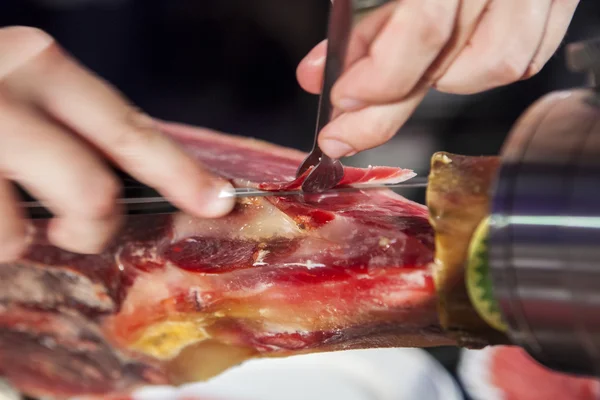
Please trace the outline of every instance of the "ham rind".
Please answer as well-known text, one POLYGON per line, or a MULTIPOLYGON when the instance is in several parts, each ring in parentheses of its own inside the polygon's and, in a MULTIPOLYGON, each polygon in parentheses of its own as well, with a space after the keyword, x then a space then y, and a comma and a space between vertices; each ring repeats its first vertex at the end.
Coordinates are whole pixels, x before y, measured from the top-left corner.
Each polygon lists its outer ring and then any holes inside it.
MULTIPOLYGON (((57 249, 47 242, 44 221, 36 223, 30 248, 21 261, 0 266, 0 372, 16 387, 29 395, 51 398, 86 396, 105 398, 124 395, 141 386, 175 384, 205 379, 251 357, 276 357, 307 352, 389 346, 431 346, 455 343, 439 327, 434 286, 429 267, 434 257, 434 236, 426 208, 385 189, 332 194, 242 199, 230 215, 219 220, 202 220, 180 213, 172 215, 133 217, 102 255, 80 255, 57 249)), ((180 125, 161 123, 161 128, 208 168, 238 185, 274 189, 296 187, 295 171, 305 154, 255 140, 239 138, 180 125)), ((368 182, 399 182, 415 175, 411 171, 395 168, 346 169, 343 185, 368 182)))
POLYGON ((474 232, 479 224, 490 213, 490 194, 493 190, 494 178, 500 165, 500 158, 493 156, 482 156, 478 157, 439 152, 432 156, 427 192, 427 204, 430 216, 430 221, 436 232, 436 253, 435 262, 432 269, 438 296, 440 315, 440 323, 445 330, 456 339, 460 346, 477 348, 490 344, 506 343, 506 337, 488 325, 479 315, 473 307, 465 285, 465 267, 469 246, 474 232))

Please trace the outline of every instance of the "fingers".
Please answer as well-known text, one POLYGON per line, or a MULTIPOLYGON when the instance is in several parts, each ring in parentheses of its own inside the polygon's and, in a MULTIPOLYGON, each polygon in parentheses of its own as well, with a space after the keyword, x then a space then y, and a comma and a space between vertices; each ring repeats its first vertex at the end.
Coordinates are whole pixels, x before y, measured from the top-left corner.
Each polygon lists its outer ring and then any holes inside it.
POLYGON ((441 91, 462 94, 470 94, 509 84, 518 80, 525 74, 541 43, 549 15, 552 0, 493 0, 482 17, 469 43, 454 61, 443 76, 437 81, 435 86, 441 91))
POLYGON ((427 72, 428 77, 431 82, 437 81, 444 73, 460 53, 468 42, 476 28, 491 0, 462 0, 459 6, 453 35, 440 55, 427 72))
POLYGON ((355 110, 369 104, 379 104, 397 102, 410 93, 446 45, 452 34, 459 0, 404 0, 398 2, 386 25, 371 45, 367 56, 359 60, 344 73, 332 90, 332 99, 336 107, 345 111, 355 110))
MULTIPOLYGON (((48 233, 49 240, 59 247, 81 253, 94 253, 100 251, 119 227, 120 221, 115 202, 119 192, 119 184, 100 159, 86 149, 84 144, 37 112, 3 99, 0 102, 0 176, 19 183, 32 194, 45 203, 59 219, 51 222, 48 233)), ((15 202, 5 198, 4 204, 5 213, 12 212, 15 218, 20 215, 14 212, 15 202)), ((20 226, 11 219, 10 227, 20 226)))
MULTIPOLYGON (((366 55, 369 51, 369 47, 377 35, 383 28, 395 9, 396 2, 391 2, 377 9, 366 16, 354 27, 348 46, 348 51, 345 62, 345 68, 347 68, 366 55)), ((299 83, 303 89, 310 93, 317 94, 321 92, 325 62, 327 45, 327 41, 325 40, 316 45, 299 64, 297 71, 297 76, 299 83)))
MULTIPOLYGON (((332 100, 339 111, 346 112, 325 127, 320 136, 320 145, 324 152, 334 158, 346 156, 384 143, 392 137, 424 97, 425 87, 430 83, 440 90, 453 93, 470 94, 509 84, 538 72, 556 50, 571 20, 578 0, 497 0, 428 1, 403 0, 393 3, 379 18, 355 29, 350 45, 351 56, 348 68, 333 89, 332 100)), ((303 60, 298 69, 298 78, 303 88, 315 94, 320 91, 325 54, 325 43, 321 43, 303 60)))
POLYGON ((537 74, 542 69, 555 53, 559 47, 566 33, 580 0, 553 0, 545 32, 545 35, 537 52, 530 64, 525 74, 524 78, 529 78, 537 74))
POLYGON ((55 45, 51 45, 4 78, 5 85, 13 96, 42 108, 95 147, 140 181, 156 189, 181 209, 201 217, 218 217, 229 213, 234 205, 234 199, 219 199, 220 190, 229 187, 228 183, 213 176, 200 166, 175 143, 155 129, 152 120, 135 109, 113 88, 80 66, 55 45))
POLYGON ((25 224, 17 204, 16 197, 11 184, 0 176, 0 263, 8 262, 18 258, 25 249, 26 245, 25 228, 25 224))
POLYGON ((319 144, 324 153, 333 158, 339 158, 352 155, 358 152, 379 146, 391 139, 408 119, 426 95, 428 89, 425 87, 414 91, 410 95, 400 102, 383 105, 374 105, 357 111, 344 113, 327 125, 321 132, 319 138, 319 144))

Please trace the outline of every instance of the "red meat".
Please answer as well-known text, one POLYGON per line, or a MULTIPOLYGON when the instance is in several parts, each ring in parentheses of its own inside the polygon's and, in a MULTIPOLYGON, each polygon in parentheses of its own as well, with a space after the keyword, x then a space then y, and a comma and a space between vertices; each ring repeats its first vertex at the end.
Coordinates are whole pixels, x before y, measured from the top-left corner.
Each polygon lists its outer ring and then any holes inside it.
MULTIPOLYGON (((428 221, 427 208, 386 190, 297 197, 252 198, 241 200, 232 214, 219 220, 201 220, 184 215, 133 217, 104 253, 96 256, 80 255, 57 249, 47 242, 44 222, 37 222, 32 245, 21 261, 0 266, 0 371, 14 386, 31 395, 52 397, 125 395, 140 385, 175 384, 202 379, 253 356, 284 356, 293 353, 379 346, 426 346, 452 343, 439 329, 434 286, 428 266, 434 258, 434 232, 428 221)), ((305 154, 262 142, 223 135, 180 125, 160 124, 163 130, 182 143, 195 158, 236 185, 273 189, 298 186, 301 182, 293 176, 305 154)), ((412 171, 388 167, 365 169, 346 168, 344 185, 360 182, 396 182, 414 177, 412 171)))

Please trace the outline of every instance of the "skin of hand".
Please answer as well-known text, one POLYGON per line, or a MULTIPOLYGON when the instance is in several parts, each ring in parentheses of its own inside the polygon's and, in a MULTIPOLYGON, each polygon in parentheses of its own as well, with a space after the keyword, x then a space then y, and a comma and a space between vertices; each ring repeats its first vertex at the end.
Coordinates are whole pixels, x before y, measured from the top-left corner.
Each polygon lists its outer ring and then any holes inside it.
POLYGON ((122 216, 116 202, 121 190, 119 181, 111 172, 105 160, 110 160, 139 181, 154 188, 182 210, 199 217, 221 217, 232 210, 233 200, 218 199, 219 191, 230 189, 230 184, 209 174, 174 142, 154 128, 153 120, 132 106, 118 91, 76 62, 45 32, 29 27, 4 27, 0 31, 0 262, 16 260, 26 248, 28 239, 28 226, 11 181, 19 184, 46 205, 57 216, 48 223, 48 239, 58 247, 80 253, 96 253, 102 250, 121 225, 122 216))
MULTIPOLYGON (((393 137, 414 111, 432 87, 443 92, 458 94, 473 94, 532 77, 540 71, 558 49, 580 0, 394 0, 373 12, 356 25, 350 39, 345 69, 332 91, 332 101, 336 109, 335 118, 320 132, 319 143, 322 150, 332 158, 339 158, 381 145, 393 137)), ((320 93, 325 60, 326 45, 325 41, 317 45, 300 63, 297 70, 298 81, 305 90, 315 94, 320 93)))

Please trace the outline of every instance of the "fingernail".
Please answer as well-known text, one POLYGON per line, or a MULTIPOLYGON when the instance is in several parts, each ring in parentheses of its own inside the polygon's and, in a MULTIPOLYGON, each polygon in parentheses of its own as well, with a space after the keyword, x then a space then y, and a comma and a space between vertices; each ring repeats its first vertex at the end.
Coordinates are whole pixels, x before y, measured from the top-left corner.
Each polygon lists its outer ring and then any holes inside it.
POLYGON ((308 64, 312 66, 316 66, 319 67, 324 65, 326 58, 325 51, 324 47, 326 46, 325 41, 322 41, 309 52, 303 59, 300 64, 308 64))
POLYGON ((215 218, 222 217, 230 213, 233 209, 235 207, 236 201, 235 197, 233 196, 234 190, 233 186, 227 181, 220 181, 215 185, 214 189, 207 193, 207 201, 204 206, 203 213, 207 218, 215 218))
POLYGON ((337 105, 339 108, 347 112, 357 110, 365 107, 365 103, 359 100, 348 98, 343 98, 341 99, 340 99, 337 105))
POLYGON ((320 146, 322 151, 330 157, 336 159, 347 156, 356 152, 349 144, 339 141, 335 139, 328 139, 321 141, 320 146))
POLYGON ((325 63, 325 58, 324 56, 312 57, 309 56, 305 61, 306 61, 306 63, 312 66, 317 67, 323 66, 325 63))

